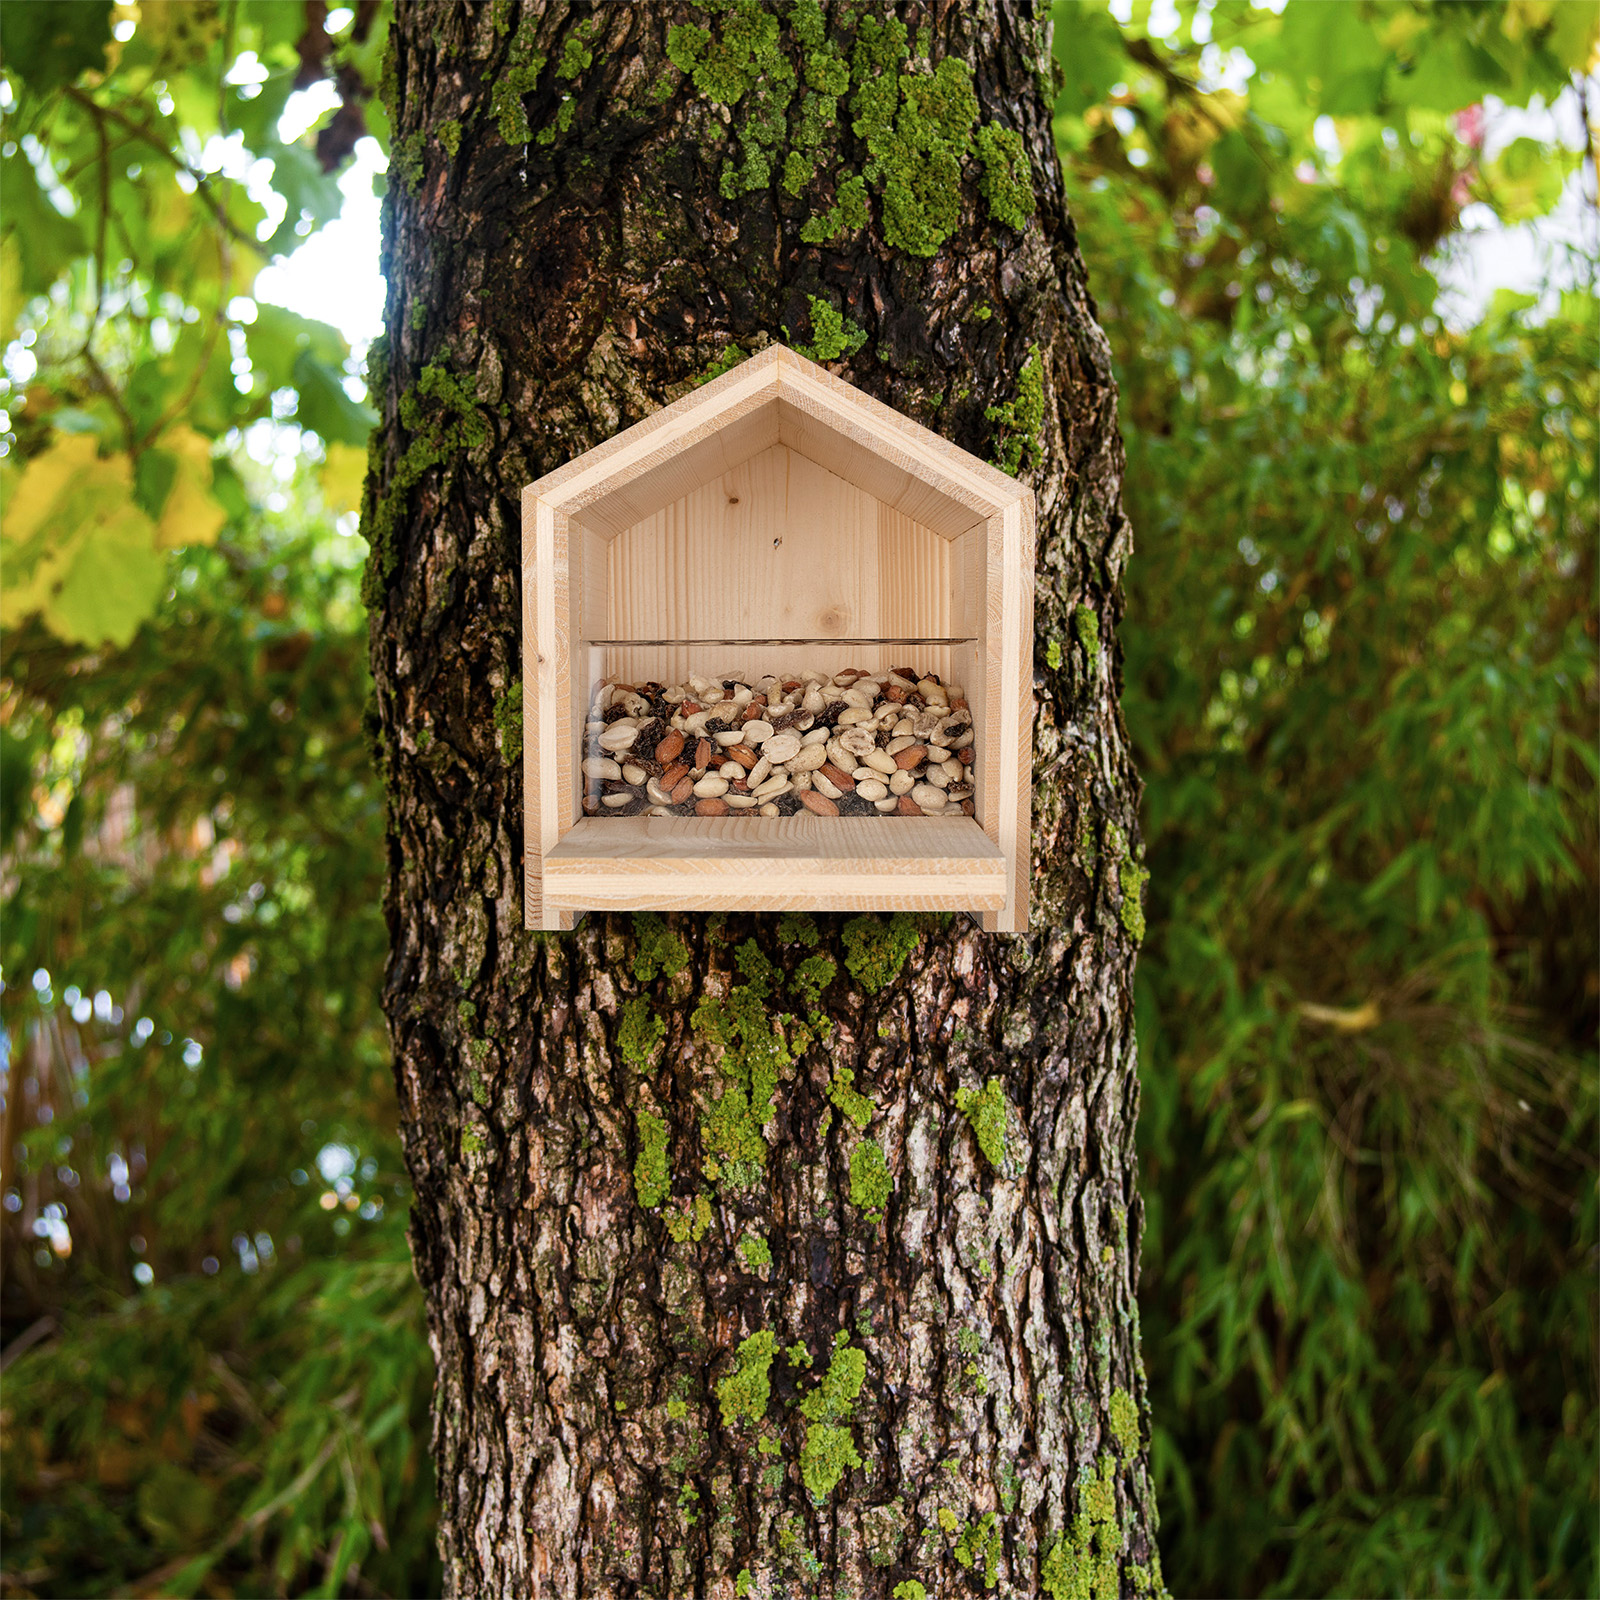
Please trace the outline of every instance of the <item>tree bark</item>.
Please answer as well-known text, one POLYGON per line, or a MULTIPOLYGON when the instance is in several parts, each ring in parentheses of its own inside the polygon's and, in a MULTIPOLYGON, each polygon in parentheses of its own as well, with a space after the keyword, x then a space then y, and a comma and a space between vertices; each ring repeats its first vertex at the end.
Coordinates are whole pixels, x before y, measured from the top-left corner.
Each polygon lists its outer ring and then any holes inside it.
POLYGON ((1136 780, 1117 703, 1121 572, 1129 550, 1109 350, 1095 320, 1051 138, 1048 12, 1020 0, 902 5, 885 12, 775 0, 581 6, 401 0, 384 87, 395 139, 386 238, 389 332, 371 367, 382 415, 367 496, 375 751, 388 780, 390 957, 385 994, 414 1200, 411 1237, 438 1369, 434 1442, 448 1592, 513 1596, 1132 1594, 1159 1589, 1135 1290, 1140 1237, 1131 977, 1141 922, 1136 780), (523 485, 682 393, 700 375, 775 338, 813 349, 847 379, 964 446, 1025 471, 1038 494, 1032 933, 988 937, 969 918, 590 917, 569 935, 522 930, 518 496, 523 485), (770 1120, 737 1116, 775 1082, 770 1120))

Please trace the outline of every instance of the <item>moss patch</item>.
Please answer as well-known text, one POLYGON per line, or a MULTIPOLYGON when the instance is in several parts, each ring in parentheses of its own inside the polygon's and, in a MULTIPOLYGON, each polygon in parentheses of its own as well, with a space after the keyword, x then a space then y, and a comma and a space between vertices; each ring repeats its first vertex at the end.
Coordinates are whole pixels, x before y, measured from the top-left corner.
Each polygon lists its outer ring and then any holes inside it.
POLYGON ((987 124, 977 130, 975 143, 982 170, 979 186, 992 216, 1006 226, 1021 232, 1037 208, 1029 161, 1021 134, 994 124, 987 124))
POLYGON ((753 1271, 758 1271, 771 1265, 772 1253, 768 1241, 760 1234, 750 1233, 742 1237, 738 1245, 739 1252, 748 1267, 753 1271))
POLYGON ((502 757, 508 765, 520 759, 523 749, 523 684, 521 678, 513 680, 506 690, 495 702, 493 720, 498 734, 502 757))
POLYGON ((883 195, 882 227, 886 242, 915 256, 931 257, 960 223, 961 163, 970 150, 979 110, 969 68, 956 58, 945 58, 931 74, 900 72, 899 64, 909 56, 905 25, 895 17, 883 21, 868 14, 860 19, 852 62, 854 133, 866 143, 870 157, 863 174, 883 195))
POLYGON ((992 1168, 1002 1171, 1006 1152, 1006 1130, 1009 1106, 999 1079, 990 1077, 981 1092, 958 1087, 955 1098, 957 1107, 969 1122, 978 1141, 981 1152, 992 1168))
POLYGON ((876 994, 897 977, 917 944, 920 936, 915 920, 907 913, 895 913, 888 920, 868 915, 854 917, 844 925, 841 933, 847 969, 868 995, 876 994))
POLYGON ((737 344, 729 344, 693 381, 697 387, 709 382, 728 371, 747 359, 748 353, 737 344))
POLYGON ((1097 661, 1100 649, 1098 614, 1090 606, 1081 604, 1076 607, 1074 614, 1074 624, 1077 635, 1091 666, 1097 661))
POLYGON ((532 133, 522 98, 535 89, 547 59, 533 44, 533 23, 524 22, 509 47, 506 65, 492 87, 489 111, 506 143, 512 145, 528 143, 532 133))
POLYGON ((725 1002, 707 996, 696 1009, 691 1025, 705 1038, 722 1046, 723 1092, 702 1117, 702 1138, 707 1178, 740 1186, 755 1184, 764 1168, 767 1146, 761 1130, 771 1118, 779 1075, 792 1059, 787 1043, 768 1013, 768 1002, 781 975, 751 939, 736 951, 736 962, 749 981, 733 988, 725 1002))
POLYGON ((803 242, 814 244, 835 244, 866 226, 869 219, 866 182, 859 174, 851 174, 841 179, 836 186, 834 201, 825 212, 810 218, 802 225, 801 236, 803 242))
POLYGON ((682 938, 669 930, 660 916, 654 913, 637 913, 633 920, 638 946, 632 961, 633 974, 642 982, 652 981, 659 973, 670 979, 687 968, 691 956, 682 938))
POLYGON ((873 1140, 862 1140, 852 1152, 850 1162, 850 1198, 852 1203, 863 1211, 869 1221, 876 1224, 883 1220, 893 1188, 882 1148, 873 1140))
POLYGON ((998 1580, 998 1567, 1001 1550, 1001 1532, 996 1513, 990 1511, 971 1521, 964 1530, 953 1552, 956 1560, 962 1567, 972 1571, 982 1579, 986 1588, 994 1589, 998 1580))
POLYGON ((709 1231, 714 1220, 714 1214, 709 1196, 703 1191, 694 1198, 692 1203, 686 1200, 680 1202, 676 1213, 667 1218, 668 1233, 677 1244, 699 1243, 709 1231))
POLYGON ((798 965, 790 978, 790 986, 810 1015, 819 1009, 822 992, 833 980, 837 972, 837 965, 830 957, 819 953, 807 958, 798 965))
POLYGON ((661 1018, 651 1013, 648 1001, 641 996, 628 1000, 623 1007, 617 1038, 619 1052, 626 1063, 637 1068, 645 1067, 665 1036, 665 1024, 661 1018))
POLYGON ((1110 1421, 1112 1434, 1124 1458, 1131 1459, 1137 1452, 1140 1440, 1139 1418, 1137 1406, 1129 1391, 1119 1388, 1113 1392, 1110 1403, 1110 1421))
POLYGON ((458 377, 439 364, 425 366, 415 387, 400 399, 399 421, 412 436, 391 477, 385 494, 373 499, 376 474, 369 473, 366 503, 363 508, 362 530, 372 549, 363 579, 363 600, 371 609, 377 605, 383 583, 392 575, 398 558, 393 539, 409 502, 410 493, 428 471, 463 453, 480 448, 489 440, 489 426, 476 407, 474 393, 465 377, 458 377))
POLYGON ((861 1131, 869 1125, 876 1110, 875 1101, 853 1089, 854 1071, 847 1067, 837 1067, 834 1072, 828 1091, 829 1100, 861 1131))
POLYGON ((866 1363, 864 1351, 849 1346, 847 1333, 837 1333, 828 1370, 816 1388, 801 1400, 799 1409, 808 1422, 800 1459, 802 1479, 814 1502, 821 1504, 829 1498, 846 1471, 862 1464, 848 1424, 865 1379, 866 1363))
POLYGON ((1041 1566, 1040 1587, 1051 1600, 1116 1600, 1121 1593, 1119 1562, 1122 1540, 1116 1509, 1114 1460, 1109 1455, 1101 1457, 1097 1475, 1086 1480, 1079 1488, 1079 1509, 1070 1531, 1057 1541, 1041 1566))
POLYGON ((819 362, 835 360, 844 355, 852 355, 865 343, 866 333, 827 301, 808 295, 813 340, 809 346, 798 346, 799 353, 819 362))
POLYGON ((1118 875, 1122 896, 1120 920, 1126 932, 1137 942, 1141 942, 1147 929, 1142 901, 1143 888, 1151 875, 1143 865, 1129 858, 1119 862, 1118 875))
POLYGON ((640 1112, 637 1116, 639 1152, 633 1165, 636 1197, 641 1207, 651 1209, 661 1204, 670 1193, 671 1177, 668 1161, 668 1129, 664 1120, 648 1112, 640 1112))
POLYGON ((1038 345, 1033 345, 1019 375, 1017 392, 1013 400, 986 408, 985 419, 998 425, 993 460, 1008 474, 1015 476, 1025 467, 1037 466, 1042 458, 1042 430, 1045 410, 1042 357, 1038 345))
POLYGON ((770 1366, 776 1351, 776 1337, 770 1330, 760 1330, 743 1340, 737 1349, 735 1370, 715 1386, 724 1426, 732 1427, 742 1422, 758 1424, 764 1419, 770 1398, 770 1366))

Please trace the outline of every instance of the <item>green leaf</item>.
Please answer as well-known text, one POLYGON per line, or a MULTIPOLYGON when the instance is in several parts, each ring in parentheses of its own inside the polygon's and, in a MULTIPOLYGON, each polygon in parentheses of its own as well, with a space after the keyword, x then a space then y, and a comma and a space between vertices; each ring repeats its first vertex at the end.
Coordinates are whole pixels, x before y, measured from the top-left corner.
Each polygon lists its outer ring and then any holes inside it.
POLYGON ((36 611, 60 638, 87 644, 127 644, 158 601, 165 582, 165 559, 156 548, 157 530, 149 515, 134 500, 131 468, 125 456, 100 458, 92 435, 64 436, 26 464, 19 477, 7 474, 8 491, 0 543, 5 552, 7 582, 0 596, 0 620, 9 626, 36 611))
POLYGON ((351 399, 343 386, 343 372, 318 359, 307 349, 296 358, 293 373, 294 383, 299 392, 298 421, 330 444, 336 442, 363 447, 377 419, 371 407, 351 399))
POLYGON ((1103 4, 1092 0, 1058 0, 1053 9, 1053 50, 1065 80, 1054 107, 1055 116, 1080 116, 1087 108, 1104 103, 1113 85, 1129 77, 1130 62, 1121 31, 1103 4))
POLYGON ((1569 166, 1535 138, 1522 137, 1513 141, 1484 172, 1484 183, 1501 218, 1508 222, 1523 221, 1546 214, 1561 196, 1569 166))
POLYGON ((106 46, 111 42, 111 6, 98 0, 66 5, 57 0, 8 0, 0 10, 0 66, 22 78, 35 92, 45 92, 73 82, 85 71, 104 69, 106 46))

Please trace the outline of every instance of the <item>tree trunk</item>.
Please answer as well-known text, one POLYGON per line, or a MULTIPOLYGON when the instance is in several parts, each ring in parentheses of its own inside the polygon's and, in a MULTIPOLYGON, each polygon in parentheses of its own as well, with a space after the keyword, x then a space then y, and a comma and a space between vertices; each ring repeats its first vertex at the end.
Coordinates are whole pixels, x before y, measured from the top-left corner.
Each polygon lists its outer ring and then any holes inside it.
POLYGON ((414 1197, 412 1236, 438 1370, 434 1441, 448 1591, 513 1596, 1130 1594, 1159 1589, 1135 1293, 1139 1247, 1131 977, 1141 918, 1134 774, 1117 705, 1120 577, 1128 551, 1113 378, 1065 205, 1051 134, 1048 15, 1021 0, 905 5, 883 14, 809 0, 579 7, 402 0, 385 84, 395 138, 387 229, 388 340, 371 365, 381 411, 367 510, 376 753, 388 780, 390 961, 385 995, 414 1197), (523 932, 519 650, 520 488, 774 337, 797 345, 908 415, 1028 476, 1039 496, 1032 934, 989 937, 968 918, 589 917, 570 935, 523 932))

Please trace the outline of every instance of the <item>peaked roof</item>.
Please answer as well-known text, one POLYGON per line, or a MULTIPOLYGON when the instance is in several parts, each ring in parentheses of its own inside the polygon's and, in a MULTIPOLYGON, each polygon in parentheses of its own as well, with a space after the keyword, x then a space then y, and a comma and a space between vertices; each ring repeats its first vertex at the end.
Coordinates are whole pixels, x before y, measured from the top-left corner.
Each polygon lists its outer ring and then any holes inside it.
POLYGON ((582 519, 602 533, 614 534, 774 444, 784 444, 950 537, 1033 496, 1031 489, 782 345, 774 344, 526 487, 524 506, 542 505, 582 519))

